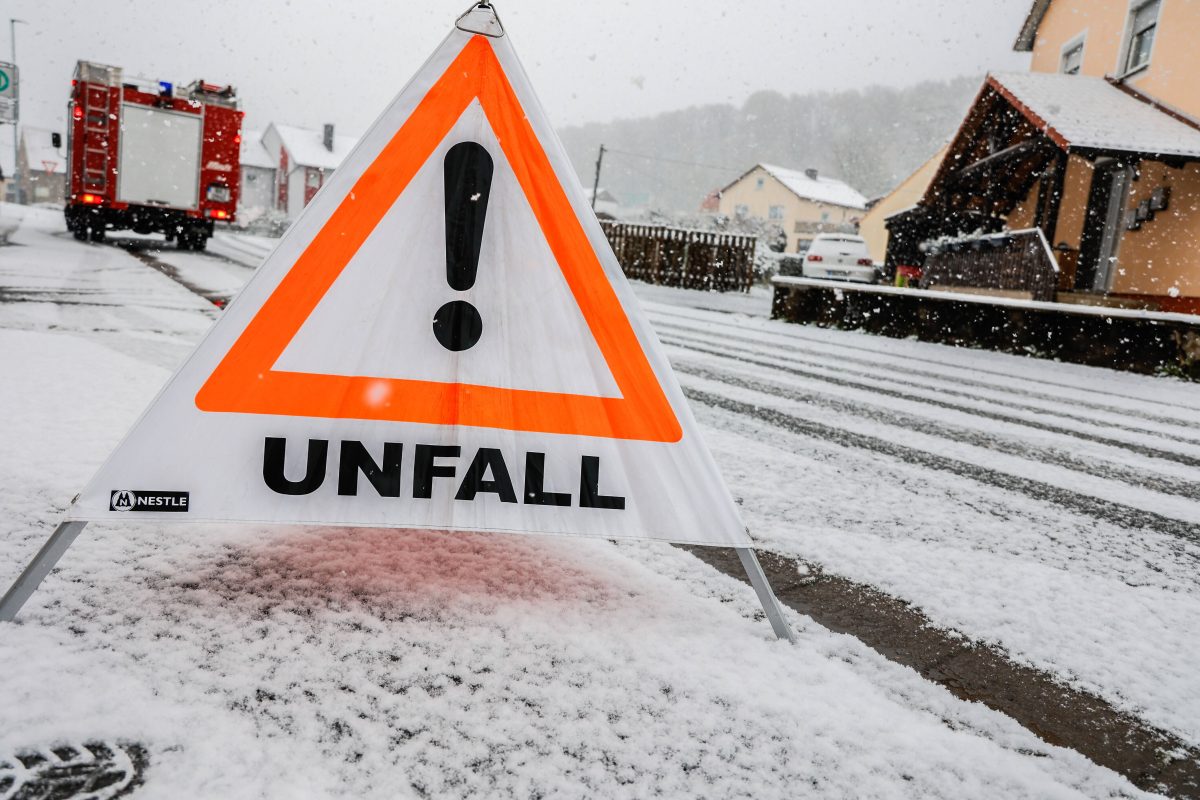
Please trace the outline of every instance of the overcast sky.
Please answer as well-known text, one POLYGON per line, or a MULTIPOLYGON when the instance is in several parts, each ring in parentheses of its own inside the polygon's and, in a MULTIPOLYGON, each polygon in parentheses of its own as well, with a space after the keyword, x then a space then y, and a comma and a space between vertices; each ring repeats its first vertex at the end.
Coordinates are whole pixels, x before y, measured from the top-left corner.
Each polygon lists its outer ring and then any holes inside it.
MULTIPOLYGON (((905 85, 928 79, 1027 67, 1029 57, 1010 50, 1031 0, 840 0, 830 3, 778 0, 718 0, 595 2, 556 0, 496 0, 497 9, 554 124, 561 125, 643 115, 704 103, 741 101, 760 88, 793 93, 881 84, 905 85)), ((361 133, 448 31, 466 0, 357 0, 342 2, 263 0, 135 0, 60 2, 18 0, 4 4, 10 15, 29 23, 17 26, 17 60, 22 72, 22 122, 61 130, 73 63, 80 58, 121 66, 127 73, 182 83, 198 78, 238 86, 249 128, 262 128, 271 120, 314 127, 329 121, 347 133, 361 133)))

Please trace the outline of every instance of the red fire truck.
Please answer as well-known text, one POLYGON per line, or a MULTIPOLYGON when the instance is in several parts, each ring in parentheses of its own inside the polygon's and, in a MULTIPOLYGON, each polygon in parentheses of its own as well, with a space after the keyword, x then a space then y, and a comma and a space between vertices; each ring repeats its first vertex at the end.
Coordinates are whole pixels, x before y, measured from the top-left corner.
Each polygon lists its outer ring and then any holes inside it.
POLYGON ((101 241, 109 230, 129 229, 139 233, 162 232, 181 249, 203 249, 212 233, 214 220, 234 221, 240 185, 239 158, 242 116, 234 88, 197 81, 177 90, 169 83, 123 78, 121 68, 83 61, 76 64, 69 107, 68 157, 70 181, 65 210, 67 226, 77 239, 101 241))

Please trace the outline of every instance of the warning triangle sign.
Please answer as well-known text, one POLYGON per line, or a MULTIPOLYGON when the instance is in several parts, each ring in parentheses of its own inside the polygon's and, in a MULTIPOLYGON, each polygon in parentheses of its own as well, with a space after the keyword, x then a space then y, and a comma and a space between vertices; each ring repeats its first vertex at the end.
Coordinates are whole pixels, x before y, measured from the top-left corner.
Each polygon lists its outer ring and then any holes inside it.
POLYGON ((506 36, 455 29, 370 129, 90 483, 67 515, 72 519, 230 520, 570 534, 745 546, 749 540, 655 335, 647 324, 506 36))

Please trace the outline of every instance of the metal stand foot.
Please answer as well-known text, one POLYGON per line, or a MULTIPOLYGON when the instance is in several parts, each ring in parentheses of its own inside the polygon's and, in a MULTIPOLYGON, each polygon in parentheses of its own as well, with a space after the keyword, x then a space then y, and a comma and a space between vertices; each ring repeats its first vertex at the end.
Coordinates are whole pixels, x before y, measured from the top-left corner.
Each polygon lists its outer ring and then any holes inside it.
POLYGON ((735 548, 737 553, 755 591, 766 615, 777 637, 786 640, 790 643, 795 643, 795 637, 783 614, 782 609, 769 584, 754 551, 749 548, 735 548))
POLYGON ((43 546, 5 594, 0 601, 0 621, 12 621, 26 602, 87 524, 83 521, 61 522, 43 546))

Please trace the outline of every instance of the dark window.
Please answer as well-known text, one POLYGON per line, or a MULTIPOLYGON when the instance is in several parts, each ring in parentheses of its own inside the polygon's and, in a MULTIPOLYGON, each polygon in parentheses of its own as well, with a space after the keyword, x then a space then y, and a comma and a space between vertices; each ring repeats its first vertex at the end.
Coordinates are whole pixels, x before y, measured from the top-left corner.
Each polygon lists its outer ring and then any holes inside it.
POLYGON ((1084 43, 1081 41, 1071 47, 1063 53, 1061 64, 1061 72, 1065 74, 1079 74, 1082 64, 1084 48, 1084 43))

